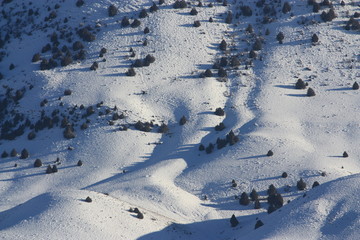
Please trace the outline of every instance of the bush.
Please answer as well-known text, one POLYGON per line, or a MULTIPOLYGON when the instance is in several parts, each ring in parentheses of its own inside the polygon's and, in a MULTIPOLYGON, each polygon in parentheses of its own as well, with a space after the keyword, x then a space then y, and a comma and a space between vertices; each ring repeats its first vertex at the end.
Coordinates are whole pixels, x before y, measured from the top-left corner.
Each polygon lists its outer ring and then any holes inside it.
POLYGON ((227 44, 225 40, 222 40, 219 47, 221 49, 219 50, 226 51, 227 47, 227 44))
POLYGON ((324 11, 322 12, 320 16, 323 21, 326 22, 332 21, 332 20, 336 18, 336 14, 334 10, 332 9, 330 9, 327 13, 324 11))
POLYGON ((41 57, 39 53, 37 53, 33 55, 32 62, 37 62, 41 60, 41 57))
POLYGON ((279 32, 276 37, 277 41, 281 44, 283 43, 284 35, 282 32, 279 32))
POLYGON ((269 195, 267 199, 269 204, 272 205, 277 209, 283 206, 283 197, 278 193, 274 193, 276 194, 269 195))
POLYGON ((149 54, 145 57, 145 61, 149 63, 154 63, 155 61, 155 57, 149 54))
POLYGON ((268 195, 273 195, 277 193, 277 191, 276 187, 272 184, 271 184, 268 189, 267 192, 268 195))
POLYGON ((215 130, 217 131, 221 131, 225 129, 225 127, 224 123, 220 122, 222 123, 219 123, 219 124, 215 126, 215 130))
POLYGON ((159 0, 159 5, 161 5, 165 3, 165 0, 159 0))
POLYGON ((212 153, 214 149, 214 145, 211 143, 210 142, 207 148, 206 146, 205 152, 208 154, 212 153))
POLYGON ((34 163, 34 167, 41 167, 42 165, 42 161, 40 159, 36 159, 34 163))
POLYGON ((285 2, 282 9, 282 12, 285 14, 291 11, 291 7, 289 3, 290 2, 285 2))
POLYGON ((115 16, 118 12, 117 6, 116 8, 112 3, 108 8, 108 13, 109 17, 111 17, 115 16))
POLYGON ((88 196, 85 200, 85 202, 91 203, 92 201, 92 199, 88 196))
POLYGON ((166 126, 168 125, 164 123, 159 127, 158 132, 159 133, 167 133, 169 130, 168 126, 166 126))
POLYGON ((258 199, 258 194, 256 190, 254 189, 253 188, 250 194, 250 197, 252 201, 254 201, 258 199))
POLYGON ((74 42, 72 47, 73 49, 73 51, 77 51, 84 48, 84 46, 81 41, 77 41, 75 42, 74 42))
POLYGON ((252 16, 252 9, 248 6, 241 6, 240 9, 243 15, 246 16, 252 16))
POLYGON ((230 220, 231 226, 232 227, 236 227, 239 223, 239 222, 235 216, 234 214, 233 214, 230 220))
POLYGON ((12 149, 10 153, 11 158, 12 157, 16 157, 18 153, 17 153, 16 149, 12 149))
POLYGON ((230 62, 230 66, 233 67, 238 67, 240 65, 240 61, 238 57, 234 56, 232 56, 230 62))
POLYGON ((359 88, 359 84, 356 82, 355 81, 353 85, 352 86, 353 91, 354 90, 358 90, 359 88))
POLYGON ((314 188, 320 185, 318 181, 315 181, 312 186, 312 188, 314 188))
POLYGON ((145 27, 144 32, 144 34, 148 34, 150 31, 148 27, 145 27))
POLYGON ((144 9, 142 9, 139 14, 139 18, 144 18, 148 17, 148 14, 146 10, 144 9))
POLYGON ((72 57, 70 56, 66 56, 62 58, 61 62, 61 66, 64 66, 62 67, 70 65, 73 61, 72 57))
POLYGON ((343 153, 343 157, 346 158, 349 156, 347 152, 345 150, 343 153))
POLYGON ((194 15, 193 16, 198 14, 198 10, 197 12, 196 8, 192 8, 190 12, 190 15, 194 15))
POLYGON ((264 223, 260 220, 258 220, 255 225, 255 229, 256 229, 264 225, 264 223))
POLYGON ((149 9, 149 10, 151 13, 155 12, 159 10, 158 6, 154 3, 153 4, 149 9))
POLYGON ((27 138, 28 136, 28 140, 33 140, 36 136, 36 135, 35 131, 31 131, 28 135, 27 138))
POLYGON ((272 150, 269 150, 266 155, 266 156, 270 156, 268 157, 273 156, 273 154, 274 154, 272 150))
POLYGON ((211 16, 208 21, 212 23, 213 22, 214 22, 213 18, 211 16))
POLYGON ((202 77, 212 77, 213 75, 211 70, 209 69, 205 70, 205 71, 202 75, 202 77))
POLYGON ((134 28, 138 27, 142 24, 141 23, 138 19, 133 19, 135 20, 131 23, 131 27, 134 28))
POLYGON ((254 32, 253 27, 251 24, 248 24, 247 28, 244 30, 249 33, 253 33, 254 32))
POLYGON ((182 116, 179 122, 179 123, 181 126, 185 124, 187 121, 186 117, 184 116, 182 116))
POLYGON ((130 25, 130 22, 128 17, 124 16, 121 22, 121 26, 124 27, 126 27, 130 25))
POLYGON ((243 205, 247 206, 250 202, 249 198, 246 192, 243 192, 240 197, 239 203, 242 205, 243 205))
POLYGON ((52 168, 52 172, 54 173, 58 172, 58 170, 57 165, 53 165, 52 168))
POLYGON ((71 126, 67 126, 64 131, 63 134, 63 135, 66 139, 70 139, 75 138, 75 134, 73 128, 71 126))
POLYGON ((28 153, 27 149, 24 148, 21 152, 20 159, 25 159, 29 157, 29 151, 28 153))
POLYGON ((317 43, 319 40, 318 36, 316 36, 318 35, 314 33, 312 36, 312 40, 311 38, 312 43, 317 43))
POLYGON ((230 10, 227 14, 225 21, 225 23, 230 24, 232 23, 233 19, 233 15, 231 11, 230 10))
POLYGON ((256 199, 254 203, 254 209, 260 209, 261 207, 261 205, 259 199, 256 199))
POLYGON ((307 96, 311 97, 316 95, 314 90, 312 88, 308 88, 307 95, 307 96))
POLYGON ((97 62, 93 62, 93 63, 90 68, 90 70, 93 70, 94 71, 98 69, 98 67, 99 67, 97 62))
POLYGON ((200 27, 201 25, 200 21, 196 20, 196 22, 195 20, 193 26, 196 27, 200 27))
POLYGON ((175 0, 177 1, 173 4, 173 8, 178 9, 182 8, 186 8, 187 6, 187 4, 185 0, 175 0))
POLYGON ((77 162, 77 166, 82 166, 83 164, 84 163, 80 160, 77 162))
POLYGON ((298 89, 305 89, 306 88, 306 84, 305 83, 302 79, 298 79, 298 80, 295 85, 295 88, 298 89))
POLYGON ((215 115, 220 116, 224 116, 225 114, 224 110, 223 109, 219 107, 220 108, 216 108, 215 113, 215 115))
POLYGON ((76 5, 78 7, 82 7, 80 6, 84 5, 84 0, 77 0, 76 5))
POLYGON ((144 217, 143 213, 140 212, 140 210, 137 214, 137 218, 139 219, 143 219, 144 217))
POLYGON ((199 147, 199 151, 204 151, 205 150, 205 146, 202 144, 200 144, 199 147))
POLYGON ((96 38, 94 34, 93 34, 89 31, 89 27, 85 27, 80 29, 77 31, 77 33, 80 37, 81 39, 85 41, 90 42, 94 41, 96 38))
POLYGON ((69 89, 65 89, 64 91, 64 95, 67 96, 71 95, 72 93, 73 92, 69 89))
POLYGON ((306 184, 303 180, 302 178, 297 182, 297 186, 298 190, 304 190, 306 188, 306 184))
POLYGON ((136 73, 134 69, 135 68, 132 68, 128 69, 128 71, 126 73, 127 76, 135 76, 136 74, 136 73))
POLYGON ((262 49, 262 43, 260 39, 256 39, 254 45, 253 44, 253 49, 254 51, 258 51, 262 49))
POLYGON ((53 173, 53 170, 51 166, 49 164, 46 170, 46 174, 50 174, 53 173))
POLYGON ((1 158, 6 158, 10 155, 4 150, 2 154, 1 153, 1 158))
POLYGON ((249 58, 255 59, 257 56, 256 52, 253 50, 252 49, 249 53, 249 58))
POLYGON ((281 178, 287 178, 288 176, 289 175, 285 172, 283 172, 281 176, 283 177, 281 178))
POLYGON ((227 77, 227 73, 225 69, 221 67, 220 67, 218 71, 218 76, 222 78, 225 77, 227 77))

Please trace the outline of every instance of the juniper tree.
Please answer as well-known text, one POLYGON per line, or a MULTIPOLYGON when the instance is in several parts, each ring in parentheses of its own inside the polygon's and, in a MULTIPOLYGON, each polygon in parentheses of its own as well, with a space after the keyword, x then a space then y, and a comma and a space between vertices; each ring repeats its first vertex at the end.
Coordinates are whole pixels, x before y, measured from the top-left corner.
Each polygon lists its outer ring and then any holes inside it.
POLYGON ((297 183, 297 186, 298 190, 304 190, 306 188, 306 184, 301 177, 300 179, 297 183))
POLYGON ((283 42, 284 36, 283 32, 279 32, 276 37, 276 39, 281 45, 283 42))
POLYGON ((256 190, 254 189, 253 188, 250 194, 250 197, 252 201, 254 201, 258 199, 258 194, 256 190))
POLYGON ((345 150, 343 153, 343 157, 346 158, 349 156, 347 152, 345 150))
POLYGON ((266 155, 267 156, 273 156, 273 154, 274 154, 272 150, 269 150, 266 155))
POLYGON ((254 209, 260 209, 261 207, 261 205, 259 199, 256 199, 254 203, 254 209))
POLYGON ((84 163, 80 160, 77 162, 77 166, 82 166, 83 164, 84 163))
POLYGON ((245 206, 249 204, 250 202, 249 198, 246 192, 243 192, 240 197, 239 203, 242 205, 246 205, 245 206))
POLYGON ((264 223, 260 220, 258 220, 255 225, 255 229, 256 229, 264 225, 264 223))
POLYGON ((282 178, 287 178, 288 176, 289 175, 285 172, 282 173, 282 178))
POLYGON ((232 227, 236 227, 239 223, 239 222, 235 216, 234 214, 233 214, 230 220, 231 226, 232 227))
POLYGON ((312 186, 312 188, 314 188, 320 185, 318 181, 315 181, 312 186))
POLYGON ((311 38, 312 43, 317 43, 319 40, 318 36, 316 36, 318 35, 314 33, 312 36, 312 40, 311 38))
POLYGON ((185 124, 187 121, 186 117, 183 115, 180 120, 179 123, 181 126, 185 124))
POLYGON ((85 202, 91 203, 92 201, 92 199, 88 196, 85 200, 85 202))
POLYGON ((29 157, 29 151, 28 153, 27 149, 24 148, 21 152, 20 159, 25 159, 29 157))
POLYGON ((219 107, 220 108, 216 108, 215 113, 215 115, 220 116, 224 116, 225 114, 224 110, 223 109, 219 107))
POLYGON ((121 26, 124 27, 126 27, 130 25, 130 21, 128 17, 126 16, 124 16, 121 22, 121 26))
POLYGON ((310 97, 315 96, 316 95, 314 90, 312 88, 308 88, 307 92, 307 96, 310 97))
POLYGON ((277 193, 277 191, 276 187, 272 184, 271 184, 268 189, 267 192, 268 195, 272 195, 277 193))
POLYGON ((198 13, 199 12, 195 9, 197 8, 192 8, 190 12, 190 15, 197 15, 198 13))
POLYGON ((1 153, 1 158, 6 158, 10 155, 4 150, 2 154, 1 153))
POLYGON ((262 43, 260 39, 258 37, 255 41, 254 46, 253 44, 253 49, 254 51, 258 51, 262 49, 262 43))
POLYGON ((34 167, 41 167, 42 165, 42 161, 40 159, 36 159, 34 163, 34 167))
POLYGON ((355 81, 353 85, 352 86, 353 91, 354 90, 358 90, 359 88, 359 84, 356 82, 355 81))
POLYGON ((226 51, 227 47, 227 44, 225 40, 222 40, 219 47, 221 49, 219 50, 226 51))
POLYGON ((139 18, 146 18, 148 15, 147 11, 144 9, 142 9, 139 14, 139 18))
POLYGON ((291 11, 291 7, 289 3, 290 2, 285 2, 282 9, 282 12, 285 14, 291 11))
POLYGON ((306 88, 306 84, 305 83, 302 79, 298 79, 295 85, 295 88, 298 89, 305 89, 306 88))
POLYGON ((116 8, 112 3, 108 8, 108 13, 109 17, 111 17, 115 16, 118 12, 117 6, 116 8))

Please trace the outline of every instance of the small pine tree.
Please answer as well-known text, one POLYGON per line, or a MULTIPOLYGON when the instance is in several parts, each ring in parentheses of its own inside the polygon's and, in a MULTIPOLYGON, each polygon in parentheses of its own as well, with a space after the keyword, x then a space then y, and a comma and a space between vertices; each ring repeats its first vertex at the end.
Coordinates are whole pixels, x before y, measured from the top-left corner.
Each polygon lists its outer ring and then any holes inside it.
POLYGON ((231 226, 232 227, 236 227, 239 223, 239 222, 235 216, 234 214, 233 214, 230 220, 231 226))
POLYGON ((312 36, 312 40, 311 38, 312 43, 317 43, 319 40, 318 36, 316 36, 318 35, 314 33, 312 36))
POLYGON ((220 116, 224 116, 225 114, 225 112, 222 108, 218 107, 220 108, 216 108, 215 113, 215 115, 220 116))
POLYGON ((254 203, 254 209, 260 209, 261 207, 261 205, 259 199, 256 199, 254 203))
POLYGON ((273 156, 274 154, 272 150, 269 150, 266 155, 267 156, 273 156))
POLYGON ((128 17, 126 16, 124 16, 121 22, 121 26, 124 27, 126 27, 130 25, 130 21, 128 17))
POLYGON ((53 173, 52 168, 49 164, 46 170, 46 174, 50 174, 53 173))
POLYGON ((247 193, 245 192, 243 192, 240 197, 239 203, 242 205, 247 206, 250 202, 250 200, 247 193))
POLYGON ((343 153, 343 157, 345 158, 349 157, 348 153, 345 151, 343 153))
POLYGON ((40 159, 36 159, 34 163, 34 167, 41 167, 42 165, 42 161, 40 159))
POLYGON ((314 188, 320 185, 318 181, 315 181, 312 186, 312 188, 314 188))
POLYGON ((132 68, 128 69, 128 71, 126 73, 127 76, 135 76, 136 74, 136 73, 134 69, 135 68, 132 68))
POLYGON ((218 76, 222 78, 227 77, 227 71, 222 67, 221 66, 218 70, 218 76))
POLYGON ((144 9, 142 9, 139 14, 139 18, 146 18, 148 15, 147 11, 144 9))
POLYGON ((288 176, 289 175, 285 172, 283 172, 281 176, 283 177, 281 178, 287 178, 288 176))
POLYGON ((302 79, 298 79, 295 85, 295 88, 298 89, 306 89, 306 84, 305 83, 302 79))
POLYGON ((259 197, 257 191, 254 189, 253 188, 250 194, 250 197, 252 201, 256 201, 258 198, 259 197))
POLYGON ((196 8, 192 8, 190 12, 190 15, 194 15, 193 16, 198 14, 198 10, 197 12, 196 8))
POLYGON ((200 21, 196 20, 196 22, 195 20, 193 26, 196 27, 200 27, 201 25, 200 21))
POLYGON ((17 153, 16 149, 12 149, 10 153, 11 158, 12 157, 16 157, 18 153, 17 153))
POLYGON ((284 35, 283 32, 279 32, 276 37, 276 40, 280 43, 278 44, 282 44, 284 39, 284 35))
POLYGON ((85 202, 91 203, 92 201, 92 199, 88 196, 85 200, 85 202))
POLYGON ((58 172, 58 170, 57 165, 53 165, 52 168, 52 172, 54 173, 58 172))
POLYGON ((227 44, 225 40, 222 40, 219 47, 221 49, 219 50, 226 51, 227 47, 227 44))
POLYGON ((356 82, 355 81, 352 87, 353 90, 358 90, 359 88, 359 84, 356 82))
POLYGON ((264 225, 264 223, 260 220, 258 220, 255 225, 255 229, 256 229, 264 225))
POLYGON ((10 155, 4 150, 2 154, 1 153, 1 158, 6 158, 10 155))
POLYGON ((253 33, 254 32, 253 27, 251 24, 248 24, 247 28, 244 30, 249 33, 253 33))
POLYGON ((291 11, 291 4, 290 6, 289 2, 285 2, 282 9, 282 12, 285 14, 291 11))
POLYGON ((27 149, 24 148, 21 152, 20 160, 21 159, 25 159, 29 157, 29 153, 28 153, 27 149))
POLYGON ((199 151, 204 151, 205 150, 205 146, 202 144, 200 144, 199 147, 199 151))
POLYGON ((298 190, 304 190, 306 188, 306 184, 303 180, 302 178, 297 182, 297 186, 298 190))
POLYGON ((186 117, 184 116, 182 116, 179 122, 179 123, 181 126, 185 124, 187 121, 186 117))
POLYGON ((148 34, 150 31, 148 27, 145 27, 144 32, 144 34, 148 34))
POLYGON ((143 213, 139 211, 137 214, 137 218, 139 219, 143 219, 144 217, 143 213))
POLYGON ((254 46, 253 44, 253 49, 254 51, 258 51, 262 49, 262 44, 261 40, 257 38, 255 41, 254 46))
POLYGON ((212 22, 210 23, 214 22, 213 18, 211 16, 209 19, 209 22, 212 22))
POLYGON ((131 27, 134 28, 138 27, 142 24, 141 23, 138 19, 133 19, 135 20, 131 23, 131 27))
POLYGON ((108 13, 109 17, 111 17, 115 16, 118 12, 117 6, 116 8, 112 3, 108 8, 108 13))
POLYGON ((83 164, 84 163, 80 160, 77 162, 77 166, 82 166, 83 164))
POLYGON ((212 77, 213 75, 211 69, 206 69, 204 73, 203 72, 202 77, 212 77))
POLYGON ((277 191, 276 187, 272 184, 271 184, 268 189, 267 192, 268 195, 273 195, 277 193, 277 191))
POLYGON ((307 96, 310 97, 315 96, 316 95, 314 90, 312 88, 308 88, 307 92, 307 96))

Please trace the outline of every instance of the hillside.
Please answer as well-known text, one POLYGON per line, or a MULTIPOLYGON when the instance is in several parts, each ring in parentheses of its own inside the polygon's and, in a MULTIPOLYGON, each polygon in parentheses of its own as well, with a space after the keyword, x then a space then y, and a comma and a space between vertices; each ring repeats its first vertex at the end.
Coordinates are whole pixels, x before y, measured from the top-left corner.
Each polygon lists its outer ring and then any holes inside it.
POLYGON ((78 0, 20 1, 3 0, 0 24, 1 122, 0 151, 0 230, 4 239, 106 239, 296 239, 329 239, 356 239, 358 222, 357 193, 360 150, 356 147, 360 137, 359 94, 354 83, 359 80, 359 29, 360 5, 352 1, 315 2, 307 1, 215 1, 211 0, 182 2, 133 0, 113 1, 78 0), (268 188, 272 183, 282 198, 284 206, 269 215, 268 188), (247 205, 238 204, 243 192, 250 193, 254 188, 259 195, 260 208, 254 210, 254 200, 247 205), (230 217, 234 214, 240 223, 231 228, 230 217), (297 183, 301 178, 306 184, 305 190, 298 190, 297 183), (131 209, 138 208, 145 218, 139 219, 131 209), (296 89, 295 84, 300 78, 304 84, 303 89, 296 89), (265 225, 254 230, 255 223, 260 219, 265 225), (40 167, 33 167, 37 158, 43 163, 40 167), (315 96, 307 96, 310 88, 314 90, 315 96), (315 180, 321 185, 310 190, 315 180), (92 202, 84 200, 89 196, 92 202))

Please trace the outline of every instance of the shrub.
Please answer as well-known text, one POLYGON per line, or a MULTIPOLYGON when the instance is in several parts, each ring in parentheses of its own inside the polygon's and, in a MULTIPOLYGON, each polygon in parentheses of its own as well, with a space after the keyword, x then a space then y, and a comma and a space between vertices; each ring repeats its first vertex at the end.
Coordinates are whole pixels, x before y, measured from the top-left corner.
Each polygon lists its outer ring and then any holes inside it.
POLYGON ((230 66, 233 67, 238 67, 240 65, 240 61, 238 57, 234 56, 232 56, 230 62, 230 66))
POLYGON ((272 205, 277 209, 283 206, 283 197, 278 193, 274 193, 276 194, 269 195, 267 199, 269 204, 272 205))
POLYGON ((207 148, 206 146, 205 152, 208 154, 212 153, 214 149, 214 145, 211 143, 210 142, 207 148))
POLYGON ((282 9, 282 12, 285 14, 291 11, 291 7, 289 3, 290 2, 285 2, 282 9))
POLYGON ((159 5, 161 5, 165 3, 165 0, 159 0, 159 5))
POLYGON ((233 214, 230 220, 231 226, 232 227, 236 227, 239 223, 239 222, 235 216, 234 214, 233 214))
POLYGON ((243 15, 246 16, 252 16, 252 9, 248 6, 241 6, 240 9, 243 15))
POLYGON ((227 77, 227 73, 225 69, 221 67, 218 69, 218 76, 224 78, 222 77, 227 77))
POLYGON ((145 27, 144 32, 144 34, 148 34, 150 31, 148 27, 145 27))
POLYGON ((219 47, 221 49, 219 50, 226 51, 227 47, 227 44, 225 40, 222 40, 219 47))
POLYGON ((306 84, 305 83, 302 79, 298 79, 295 85, 295 88, 298 89, 305 89, 306 88, 306 84))
POLYGON ((70 65, 73 61, 72 57, 70 56, 66 56, 62 58, 61 62, 61 66, 64 66, 62 67, 70 65))
POLYGON ((225 129, 225 127, 224 123, 220 122, 222 123, 219 123, 219 124, 215 126, 215 130, 217 131, 221 131, 225 129))
POLYGON ((84 130, 88 128, 88 124, 87 123, 83 123, 80 127, 81 130, 84 130))
POLYGON ((141 23, 138 19, 133 19, 135 20, 131 23, 131 27, 134 28, 138 27, 142 24, 141 23))
POLYGON ((198 10, 197 12, 196 8, 192 8, 190 12, 190 15, 194 15, 193 16, 198 14, 198 10))
POLYGON ((330 9, 327 13, 324 11, 322 12, 320 16, 323 21, 326 22, 332 21, 332 20, 336 18, 336 14, 334 10, 332 9, 330 9))
POLYGON ((164 123, 159 127, 158 132, 159 133, 167 133, 169 130, 168 126, 166 126, 168 125, 164 123))
POLYGON ((67 126, 64 131, 63 134, 63 135, 66 139, 70 139, 75 138, 75 134, 73 128, 71 126, 67 126))
POLYGON ((136 73, 134 69, 135 68, 132 68, 128 69, 128 71, 126 73, 127 76, 135 76, 136 74, 136 73))
POLYGON ((139 18, 144 18, 148 17, 148 14, 146 10, 144 9, 142 9, 139 14, 139 18))
POLYGON ((202 144, 200 144, 199 147, 199 151, 204 151, 205 150, 205 146, 202 144))
POLYGON ((244 30, 249 33, 253 33, 254 32, 253 28, 251 24, 248 24, 247 28, 244 30))
POLYGON ((255 59, 257 56, 256 52, 253 50, 252 49, 249 53, 249 58, 255 59))
POLYGON ((261 207, 261 205, 259 199, 256 199, 254 203, 254 209, 260 209, 261 207))
POLYGON ((250 194, 250 197, 252 201, 254 201, 258 199, 258 194, 256 190, 254 189, 253 188, 250 194))
POLYGON ((64 91, 64 95, 67 96, 71 95, 72 93, 71 89, 65 89, 64 91))
POLYGON ((175 0, 177 1, 173 4, 173 8, 178 9, 182 8, 186 8, 187 6, 187 4, 185 0, 175 0))
POLYGON ((77 166, 82 166, 83 164, 84 163, 80 160, 77 162, 77 166))
POLYGON ((35 131, 32 131, 28 134, 27 138, 28 136, 28 140, 33 140, 36 136, 35 131))
POLYGON ((223 109, 219 107, 220 108, 216 108, 215 113, 215 115, 220 116, 224 116, 225 114, 224 110, 223 109))
POLYGON ((345 150, 343 153, 343 157, 346 158, 349 156, 347 152, 345 150))
POLYGON ((240 197, 239 203, 242 205, 246 205, 245 206, 249 204, 250 202, 249 198, 246 192, 243 192, 240 197))
POLYGON ((267 29, 266 28, 265 35, 270 35, 270 31, 271 30, 267 29))
POLYGON ((277 193, 277 191, 276 187, 272 184, 271 184, 268 189, 267 192, 268 195, 273 195, 277 193))
POLYGON ((315 181, 312 186, 312 188, 314 188, 320 185, 318 181, 315 181))
POLYGON ((16 157, 18 153, 17 153, 16 149, 12 149, 10 153, 11 158, 12 157, 16 157))
POLYGON ((37 62, 41 60, 41 57, 39 53, 35 53, 37 54, 34 54, 32 58, 32 62, 37 62))
POLYGON ((182 116, 179 122, 179 123, 181 126, 185 124, 187 121, 186 117, 184 116, 182 116))
POLYGON ((42 165, 42 161, 40 159, 36 159, 34 163, 34 167, 41 167, 42 165))
POLYGON ((264 224, 261 220, 257 220, 256 224, 255 225, 255 229, 256 229, 264 225, 264 224))
POLYGON ((29 157, 29 151, 28 153, 27 149, 24 148, 21 152, 20 159, 25 159, 29 157))
POLYGON ((84 46, 81 41, 77 41, 75 42, 74 42, 72 47, 73 49, 73 51, 77 51, 84 48, 84 46))
POLYGON ((274 154, 272 150, 269 150, 266 155, 267 156, 273 156, 273 154, 274 154))
POLYGON ((85 27, 80 29, 77 31, 77 33, 80 37, 81 39, 85 41, 90 42, 94 41, 96 38, 94 34, 93 34, 89 31, 89 27, 85 27))
POLYGON ((254 51, 258 51, 262 49, 262 44, 261 40, 257 38, 255 41, 254 46, 253 44, 253 49, 254 51))
POLYGON ((297 182, 297 186, 298 190, 304 190, 306 188, 306 184, 303 180, 302 178, 297 182))
POLYGON ((205 77, 212 77, 213 75, 211 70, 210 69, 206 69, 208 70, 204 70, 206 71, 200 76, 205 77))
POLYGON ((209 22, 214 22, 213 18, 211 16, 209 19, 209 22))
POLYGON ((124 27, 126 27, 130 25, 130 22, 128 17, 126 16, 124 16, 121 22, 121 26, 124 27))
POLYGON ((287 178, 288 176, 289 175, 285 172, 283 172, 281 176, 283 177, 281 178, 287 178))
POLYGON ((276 37, 276 39, 281 45, 283 43, 284 35, 282 32, 279 32, 276 37))
POLYGON ((155 61, 155 57, 149 54, 145 57, 145 61, 149 63, 154 63, 155 61))
POLYGON ((359 84, 356 82, 355 81, 353 85, 352 86, 353 91, 354 90, 358 90, 359 88, 359 84))
POLYGON ((108 7, 108 13, 109 17, 111 17, 115 16, 118 12, 118 8, 116 7, 112 4, 108 7))
POLYGON ((85 200, 85 202, 91 203, 92 201, 92 199, 88 196, 85 200))
POLYGON ((49 164, 46 170, 46 174, 50 174, 53 173, 53 170, 51 166, 49 164))
POLYGON ((149 9, 149 10, 151 13, 155 12, 159 10, 158 6, 153 2, 153 4, 149 9))
POLYGON ((6 158, 10 155, 4 150, 2 154, 1 153, 1 158, 6 158))
POLYGON ((53 165, 52 168, 52 172, 54 173, 58 172, 58 170, 57 165, 53 165))
POLYGON ((200 27, 201 25, 200 21, 196 20, 196 22, 195 20, 193 26, 196 27, 200 27))
POLYGON ((140 212, 140 210, 137 214, 137 218, 139 219, 143 219, 144 217, 143 213, 140 212))
POLYGON ((233 15, 231 11, 230 10, 227 14, 225 21, 225 23, 230 24, 232 23, 233 19, 233 15))
POLYGON ((311 97, 316 95, 314 90, 312 88, 308 88, 307 92, 307 96, 311 97))
POLYGON ((94 71, 98 69, 98 67, 99 67, 97 62, 93 62, 93 63, 90 68, 90 70, 93 70, 94 71))
POLYGON ((312 40, 311 38, 312 43, 317 43, 319 40, 318 36, 316 36, 318 35, 314 33, 312 36, 312 40))

